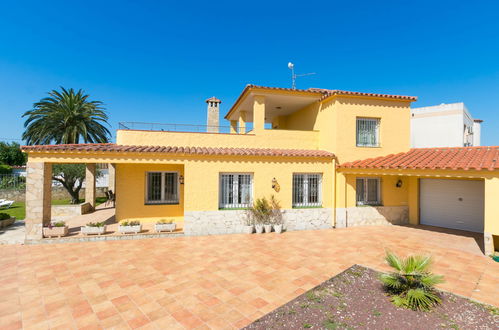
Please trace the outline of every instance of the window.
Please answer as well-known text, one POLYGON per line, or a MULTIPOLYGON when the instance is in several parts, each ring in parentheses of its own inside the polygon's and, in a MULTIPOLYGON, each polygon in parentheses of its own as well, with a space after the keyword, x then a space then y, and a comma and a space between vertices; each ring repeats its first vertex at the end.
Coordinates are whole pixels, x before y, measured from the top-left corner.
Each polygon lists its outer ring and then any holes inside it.
POLYGON ((178 194, 179 188, 178 172, 147 172, 146 193, 146 204, 179 204, 179 198, 178 194))
POLYGON ((379 147, 379 132, 380 120, 371 118, 357 118, 357 146, 366 147, 379 147))
POLYGON ((220 199, 219 208, 245 208, 250 206, 252 202, 252 175, 243 173, 220 174, 220 199))
POLYGON ((321 206, 322 204, 321 186, 322 180, 322 174, 293 174, 293 207, 321 206))
POLYGON ((380 186, 380 178, 357 178, 356 183, 356 197, 357 205, 381 205, 380 186))

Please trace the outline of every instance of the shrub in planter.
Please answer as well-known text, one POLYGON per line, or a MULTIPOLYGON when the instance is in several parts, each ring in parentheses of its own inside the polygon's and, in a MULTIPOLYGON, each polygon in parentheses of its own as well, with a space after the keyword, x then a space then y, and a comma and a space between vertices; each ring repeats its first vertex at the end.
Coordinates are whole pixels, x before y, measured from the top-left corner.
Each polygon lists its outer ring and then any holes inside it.
POLYGON ((404 259, 400 258, 393 253, 387 252, 385 259, 394 270, 393 272, 386 274, 381 274, 380 279, 388 293, 391 295, 392 301, 396 306, 407 308, 414 310, 427 311, 442 302, 434 286, 437 284, 444 282, 443 276, 432 274, 429 270, 431 263, 431 257, 427 256, 410 256, 404 259))
POLYGON ((14 217, 12 217, 8 214, 4 213, 0 213, 0 228, 8 227, 9 226, 13 224, 16 220, 16 218, 14 217))
POLYGON ((49 226, 43 228, 43 236, 46 237, 59 237, 66 236, 68 233, 68 225, 67 227, 64 221, 57 221, 59 222, 49 223, 49 226))
POLYGON ((118 231, 121 233, 125 233, 123 234, 129 233, 133 233, 137 234, 137 233, 141 232, 142 228, 140 221, 123 221, 119 224, 118 231))
POLYGON ((275 232, 279 234, 282 232, 283 226, 283 220, 281 207, 279 201, 274 197, 276 196, 272 195, 270 200, 271 208, 271 221, 275 232))
POLYGON ((255 224, 255 229, 256 233, 263 233, 264 225, 270 225, 271 206, 268 200, 265 197, 256 199, 252 206, 248 210, 248 216, 252 219, 255 224))
POLYGON ((155 231, 158 232, 166 231, 173 232, 176 228, 176 223, 171 219, 160 219, 155 225, 155 231))
POLYGON ((81 227, 81 233, 85 235, 94 234, 100 235, 105 233, 106 231, 107 225, 106 227, 105 222, 91 222, 86 224, 86 225, 81 227))
POLYGON ((248 234, 252 234, 254 229, 254 221, 249 211, 247 209, 244 216, 244 224, 242 227, 242 232, 248 234))

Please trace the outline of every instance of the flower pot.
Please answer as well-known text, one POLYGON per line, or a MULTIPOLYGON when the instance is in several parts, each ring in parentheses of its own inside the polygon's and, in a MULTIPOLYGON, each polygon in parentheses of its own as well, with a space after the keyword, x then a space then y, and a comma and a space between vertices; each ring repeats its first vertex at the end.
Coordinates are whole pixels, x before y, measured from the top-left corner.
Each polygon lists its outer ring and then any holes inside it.
POLYGON ((279 234, 282 233, 283 225, 281 224, 277 225, 274 225, 274 231, 279 234))
POLYGON ((268 224, 269 225, 264 225, 265 234, 266 233, 270 233, 272 230, 272 225, 268 224))
POLYGON ((141 225, 125 226, 120 225, 118 229, 119 233, 125 234, 130 233, 134 233, 136 234, 142 231, 142 225, 140 224, 141 225))
POLYGON ((4 228, 9 226, 13 224, 14 223, 16 219, 15 217, 10 217, 12 218, 1 220, 0 221, 0 228, 4 228))
POLYGON ((106 231, 106 225, 105 225, 101 227, 87 226, 82 226, 81 229, 81 233, 85 235, 97 234, 98 235, 104 234, 106 231))
POLYGON ((173 232, 176 228, 176 223, 156 223, 155 226, 155 231, 158 232, 166 231, 173 232))
POLYGON ((59 237, 59 238, 67 235, 68 233, 68 227, 66 226, 62 226, 64 227, 54 227, 48 228, 50 227, 44 227, 43 230, 43 236, 46 237, 59 237))
POLYGON ((254 233, 253 232, 254 226, 252 225, 244 225, 243 228, 243 233, 250 234, 254 233))
POLYGON ((262 234, 264 229, 263 225, 258 224, 256 225, 255 226, 255 232, 258 234, 262 234))

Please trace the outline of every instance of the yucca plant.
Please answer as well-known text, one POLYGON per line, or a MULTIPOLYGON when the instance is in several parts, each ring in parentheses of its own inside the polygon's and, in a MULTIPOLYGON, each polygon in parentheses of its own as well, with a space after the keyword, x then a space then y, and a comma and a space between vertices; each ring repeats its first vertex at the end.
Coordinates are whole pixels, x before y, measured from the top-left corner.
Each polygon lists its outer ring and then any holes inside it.
POLYGON ((404 259, 400 258, 393 253, 387 252, 385 259, 387 262, 395 271, 387 274, 380 275, 380 279, 390 295, 392 296, 392 301, 396 306, 408 308, 414 310, 427 311, 442 302, 434 286, 444 282, 443 276, 433 274, 429 271, 432 261, 431 256, 409 256, 404 259))

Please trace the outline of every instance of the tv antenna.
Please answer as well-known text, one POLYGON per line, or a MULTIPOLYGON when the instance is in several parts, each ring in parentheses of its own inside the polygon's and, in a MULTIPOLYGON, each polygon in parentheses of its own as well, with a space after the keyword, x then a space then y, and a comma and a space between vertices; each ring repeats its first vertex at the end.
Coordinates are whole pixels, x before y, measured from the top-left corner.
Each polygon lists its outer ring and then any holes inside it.
POLYGON ((291 62, 288 63, 288 67, 291 71, 292 79, 292 89, 296 89, 296 78, 299 77, 313 75, 317 73, 313 72, 315 73, 298 74, 295 74, 294 69, 294 64, 291 62))

